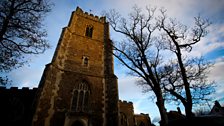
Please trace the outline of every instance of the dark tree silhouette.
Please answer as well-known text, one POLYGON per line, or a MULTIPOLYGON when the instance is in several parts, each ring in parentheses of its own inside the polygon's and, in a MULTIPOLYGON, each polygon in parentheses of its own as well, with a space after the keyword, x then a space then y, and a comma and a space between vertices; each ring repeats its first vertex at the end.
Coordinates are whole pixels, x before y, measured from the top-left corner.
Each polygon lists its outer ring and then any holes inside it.
POLYGON ((208 20, 205 20, 200 17, 195 17, 195 26, 191 29, 183 25, 172 19, 168 20, 165 14, 165 11, 161 10, 161 15, 157 16, 154 15, 156 9, 146 8, 146 13, 143 13, 140 8, 134 7, 132 12, 129 14, 128 18, 121 17, 119 13, 114 10, 110 10, 109 12, 104 12, 113 30, 124 35, 124 39, 113 43, 113 55, 125 66, 129 69, 132 75, 139 77, 138 84, 142 86, 145 92, 152 91, 156 97, 156 101, 161 117, 161 125, 166 125, 168 122, 165 106, 165 100, 170 101, 170 100, 180 102, 184 105, 187 117, 192 117, 192 107, 193 103, 200 103, 207 100, 207 96, 214 92, 214 83, 207 80, 207 75, 212 64, 210 62, 206 62, 202 57, 188 57, 183 55, 186 53, 191 52, 192 46, 200 41, 207 33, 207 28, 210 24, 208 20), (164 55, 165 52, 170 54, 167 58, 167 54, 164 55))
POLYGON ((164 90, 172 95, 173 100, 180 100, 185 108, 185 112, 187 117, 193 117, 192 110, 193 103, 200 103, 210 100, 205 97, 214 92, 214 82, 208 81, 207 76, 210 68, 213 64, 205 61, 202 57, 198 58, 196 57, 190 58, 183 55, 192 51, 192 46, 199 42, 200 42, 201 38, 207 35, 208 32, 207 29, 210 24, 208 20, 203 19, 199 16, 195 18, 195 24, 193 28, 189 28, 174 19, 167 19, 165 12, 165 10, 161 10, 162 17, 157 18, 158 27, 163 31, 162 36, 162 40, 160 41, 162 44, 164 49, 171 51, 175 55, 175 59, 171 60, 170 63, 166 64, 164 68, 164 76, 162 80, 164 90))
MULTIPOLYGON (((46 30, 42 29, 43 24, 42 23, 43 19, 47 12, 49 12, 52 4, 47 0, 1 0, 0 3, 0 72, 8 72, 23 65, 28 61, 25 57, 25 54, 39 54, 44 52, 49 46, 49 45, 46 39, 46 30)), ((0 84, 4 84, 6 80, 2 75, 0 78, 0 84)))
POLYGON ((151 92, 152 90, 156 97, 156 103, 160 113, 161 119, 161 125, 166 125, 168 122, 166 111, 164 104, 164 100, 162 91, 161 86, 161 76, 160 66, 162 62, 162 58, 160 54, 161 47, 158 43, 156 37, 152 37, 157 27, 156 24, 153 24, 154 18, 154 13, 155 9, 146 8, 147 14, 145 15, 138 7, 134 7, 132 12, 129 15, 128 20, 122 17, 114 10, 110 10, 110 12, 105 12, 105 14, 108 19, 111 26, 115 31, 124 35, 126 39, 122 41, 116 42, 113 47, 114 50, 113 55, 125 66, 129 69, 134 76, 138 76, 140 79, 139 83, 143 85, 147 85, 151 92))

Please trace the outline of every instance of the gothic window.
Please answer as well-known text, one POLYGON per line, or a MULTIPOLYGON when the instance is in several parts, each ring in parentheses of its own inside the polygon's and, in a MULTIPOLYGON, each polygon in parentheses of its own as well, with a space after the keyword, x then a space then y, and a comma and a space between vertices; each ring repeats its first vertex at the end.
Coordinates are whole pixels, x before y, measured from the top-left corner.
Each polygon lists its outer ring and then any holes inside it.
POLYGON ((82 81, 81 83, 77 84, 74 88, 72 102, 71 110, 77 112, 86 112, 88 109, 88 103, 90 92, 89 86, 86 81, 82 81))
POLYGON ((82 109, 84 105, 83 102, 83 97, 84 93, 83 90, 80 90, 79 95, 78 107, 78 111, 82 111, 84 109, 82 109))
POLYGON ((85 93, 84 100, 85 105, 84 106, 84 110, 88 110, 88 106, 89 102, 88 103, 89 99, 89 93, 85 93))
POLYGON ((85 36, 92 38, 93 30, 93 26, 89 25, 87 25, 86 30, 85 36))
POLYGON ((76 109, 78 105, 77 106, 78 94, 78 90, 75 90, 73 94, 73 100, 72 101, 73 105, 72 103, 72 108, 70 109, 75 110, 76 110, 76 109))

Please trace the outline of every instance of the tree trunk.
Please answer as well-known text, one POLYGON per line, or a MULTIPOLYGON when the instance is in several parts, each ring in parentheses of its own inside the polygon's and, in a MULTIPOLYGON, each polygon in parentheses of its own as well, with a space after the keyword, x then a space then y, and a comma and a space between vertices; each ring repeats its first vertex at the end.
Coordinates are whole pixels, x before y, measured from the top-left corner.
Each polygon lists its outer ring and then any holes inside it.
POLYGON ((186 102, 187 100, 186 104, 185 109, 186 116, 187 118, 191 118, 192 116, 192 97, 190 89, 190 85, 187 79, 186 71, 182 60, 180 46, 179 48, 178 44, 176 44, 177 46, 176 45, 177 49, 177 53, 176 54, 178 61, 181 72, 182 78, 184 85, 185 92, 186 96, 186 102))
POLYGON ((188 103, 188 101, 186 105, 185 104, 185 109, 186 117, 189 118, 193 117, 192 108, 192 103, 188 103))
POLYGON ((158 107, 160 113, 161 119, 160 126, 166 126, 168 123, 168 119, 166 109, 164 103, 164 99, 163 99, 161 91, 159 91, 159 93, 158 91, 156 95, 157 97, 157 102, 156 103, 158 107))

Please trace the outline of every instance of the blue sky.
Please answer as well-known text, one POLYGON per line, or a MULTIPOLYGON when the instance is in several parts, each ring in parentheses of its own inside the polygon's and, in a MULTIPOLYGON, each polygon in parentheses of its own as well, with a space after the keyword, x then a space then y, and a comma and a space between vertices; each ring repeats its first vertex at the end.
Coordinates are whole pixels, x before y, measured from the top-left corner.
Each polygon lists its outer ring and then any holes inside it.
MULTIPOLYGON (((75 10, 77 6, 81 7, 85 11, 93 13, 95 15, 100 15, 103 10, 115 9, 123 15, 127 15, 128 13, 135 4, 140 7, 145 8, 145 6, 149 5, 153 7, 155 6, 158 8, 163 7, 167 9, 167 14, 171 17, 175 18, 180 21, 186 24, 189 24, 189 22, 193 22, 193 17, 200 14, 204 17, 208 18, 213 22, 209 29, 210 31, 209 35, 205 38, 193 48, 191 55, 196 56, 204 55, 206 59, 213 61, 215 63, 209 75, 209 79, 212 79, 216 81, 218 85, 216 92, 214 95, 215 99, 213 100, 218 100, 223 99, 224 95, 224 45, 224 0, 155 0, 52 0, 56 3, 52 10, 47 16, 45 22, 45 26, 48 32, 48 39, 51 45, 51 49, 48 50, 43 54, 36 56, 29 56, 30 61, 29 65, 23 67, 13 71, 8 74, 14 81, 11 86, 28 87, 37 87, 43 71, 46 64, 52 61, 51 60, 63 27, 66 27, 71 16, 71 12, 75 10)), ((115 62, 115 73, 118 77, 119 87, 119 95, 120 99, 134 102, 135 113, 147 113, 151 116, 152 120, 159 115, 156 105, 147 97, 151 94, 145 94, 141 93, 141 89, 135 83, 135 78, 131 77, 125 73, 128 71, 121 65, 117 62, 115 62)), ((111 38, 116 40, 116 35, 111 29, 111 38)), ((168 110, 177 108, 173 105, 168 105, 168 110)))

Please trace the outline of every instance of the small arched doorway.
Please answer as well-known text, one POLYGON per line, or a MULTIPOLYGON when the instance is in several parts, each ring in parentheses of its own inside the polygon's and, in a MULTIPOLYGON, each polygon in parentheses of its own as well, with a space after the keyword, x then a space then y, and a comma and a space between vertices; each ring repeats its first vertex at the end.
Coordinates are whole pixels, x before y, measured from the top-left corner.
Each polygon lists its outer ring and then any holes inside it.
POLYGON ((78 120, 76 121, 71 125, 74 126, 84 126, 82 122, 78 120))

